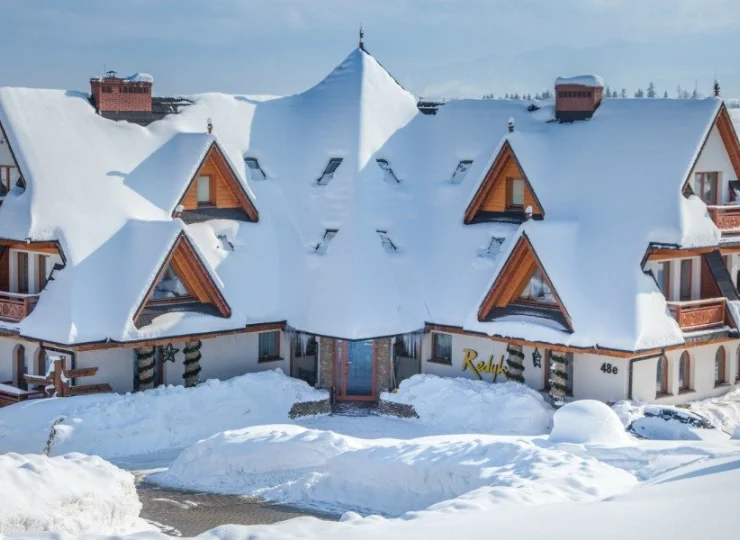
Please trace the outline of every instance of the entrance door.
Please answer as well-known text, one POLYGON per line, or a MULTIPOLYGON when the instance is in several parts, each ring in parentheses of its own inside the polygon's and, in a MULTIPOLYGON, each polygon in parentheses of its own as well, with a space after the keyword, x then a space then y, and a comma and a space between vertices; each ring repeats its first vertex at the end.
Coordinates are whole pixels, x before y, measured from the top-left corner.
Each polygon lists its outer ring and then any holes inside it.
POLYGON ((375 375, 374 343, 371 339, 367 341, 356 341, 352 342, 342 341, 337 342, 338 385, 338 398, 345 400, 364 400, 373 401, 377 399, 375 375))

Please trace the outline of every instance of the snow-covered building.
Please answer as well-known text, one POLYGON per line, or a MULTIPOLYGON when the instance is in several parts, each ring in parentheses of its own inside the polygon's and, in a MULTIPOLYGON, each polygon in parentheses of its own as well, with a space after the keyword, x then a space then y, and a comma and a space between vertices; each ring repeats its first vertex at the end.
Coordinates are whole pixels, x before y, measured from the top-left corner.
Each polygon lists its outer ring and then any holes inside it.
POLYGON ((740 263, 740 145, 722 100, 604 99, 600 77, 586 76, 558 80, 554 101, 458 100, 423 106, 360 46, 316 86, 300 94, 280 98, 203 94, 182 99, 152 98, 152 76, 91 78, 91 92, 0 88, 0 329, 0 380, 23 386, 23 373, 45 374, 50 355, 62 356, 68 369, 97 368, 97 372, 71 384, 108 384, 119 393, 154 384, 179 384, 279 367, 320 387, 334 388, 337 399, 376 399, 379 393, 415 371, 492 380, 518 379, 535 388, 608 401, 630 398, 673 403, 722 393, 740 377, 739 299, 740 263))

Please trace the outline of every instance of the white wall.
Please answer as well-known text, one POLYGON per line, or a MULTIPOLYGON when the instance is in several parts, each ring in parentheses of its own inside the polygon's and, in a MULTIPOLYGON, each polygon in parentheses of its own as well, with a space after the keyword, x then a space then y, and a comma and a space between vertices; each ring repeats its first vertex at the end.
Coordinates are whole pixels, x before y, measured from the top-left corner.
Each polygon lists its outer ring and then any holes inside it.
POLYGON ((629 363, 628 359, 589 354, 575 354, 573 372, 573 394, 576 399, 595 399, 607 402, 612 402, 626 399, 629 373, 629 363))
POLYGON ((281 368, 285 373, 289 374, 289 367, 290 343, 285 334, 281 332, 281 354, 282 360, 258 363, 258 333, 245 333, 219 337, 203 341, 201 352, 202 358, 200 363, 202 370, 200 376, 202 380, 213 378, 225 379, 252 372, 281 368))
POLYGON ((76 385, 100 384, 109 383, 114 391, 122 393, 132 391, 134 376, 134 349, 121 347, 113 349, 78 352, 76 356, 76 368, 98 367, 97 373, 93 376, 77 378, 76 385))
POLYGON ((729 195, 728 182, 737 178, 726 150, 721 138, 718 128, 715 125, 712 130, 705 146, 698 159, 695 167, 691 174, 690 181, 693 189, 694 172, 710 172, 719 171, 720 205, 729 203, 729 195))

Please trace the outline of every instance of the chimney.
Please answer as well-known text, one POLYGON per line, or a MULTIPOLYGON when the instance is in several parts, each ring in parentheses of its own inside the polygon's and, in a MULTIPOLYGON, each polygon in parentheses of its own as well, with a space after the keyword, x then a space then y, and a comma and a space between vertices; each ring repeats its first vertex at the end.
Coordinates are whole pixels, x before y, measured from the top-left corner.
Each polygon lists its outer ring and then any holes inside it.
POLYGON ((138 73, 126 78, 121 78, 113 71, 108 71, 104 77, 96 77, 90 79, 92 99, 98 113, 115 112, 152 112, 152 96, 153 78, 148 74, 138 73))
POLYGON ((209 117, 207 120, 207 130, 208 134, 212 134, 213 130, 213 123, 211 118, 209 117))
POLYGON ((508 121, 508 131, 509 133, 513 133, 515 130, 515 119, 512 117, 510 117, 508 121))
POLYGON ((555 83, 555 113, 556 119, 562 122, 569 122, 591 118, 601 103, 604 85, 604 80, 596 75, 583 75, 569 78, 559 77, 555 83))

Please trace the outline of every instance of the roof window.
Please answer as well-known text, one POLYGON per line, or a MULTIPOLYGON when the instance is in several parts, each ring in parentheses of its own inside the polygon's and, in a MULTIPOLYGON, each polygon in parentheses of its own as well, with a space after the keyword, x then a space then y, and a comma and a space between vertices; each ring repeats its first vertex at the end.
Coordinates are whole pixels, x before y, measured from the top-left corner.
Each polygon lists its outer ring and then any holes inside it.
POLYGON ((503 244, 506 238, 497 237, 493 236, 490 241, 486 248, 483 249, 480 254, 483 257, 495 259, 500 251, 503 244))
POLYGON ((333 179, 334 173, 342 162, 344 158, 331 158, 328 163, 324 171, 321 176, 317 181, 317 185, 326 185, 333 179))
POLYGON ((266 180, 266 175, 258 162, 257 158, 253 157, 245 157, 244 160, 247 167, 251 176, 255 180, 266 180))
POLYGON ((382 170, 384 174, 384 178, 386 182, 390 182, 398 184, 400 181, 395 174, 388 161, 384 159, 376 159, 379 166, 382 170))
POLYGON ((453 174, 450 181, 454 184, 460 184, 464 179, 467 173, 473 162, 472 160, 461 160, 458 164, 456 169, 453 174))
POLYGON ((321 241, 314 247, 314 252, 318 254, 324 254, 327 252, 328 246, 331 242, 338 232, 338 229, 326 229, 323 237, 321 241))
POLYGON ((388 234, 388 230, 376 230, 381 240, 382 245, 388 252, 393 253, 398 252, 398 247, 392 240, 388 234))

